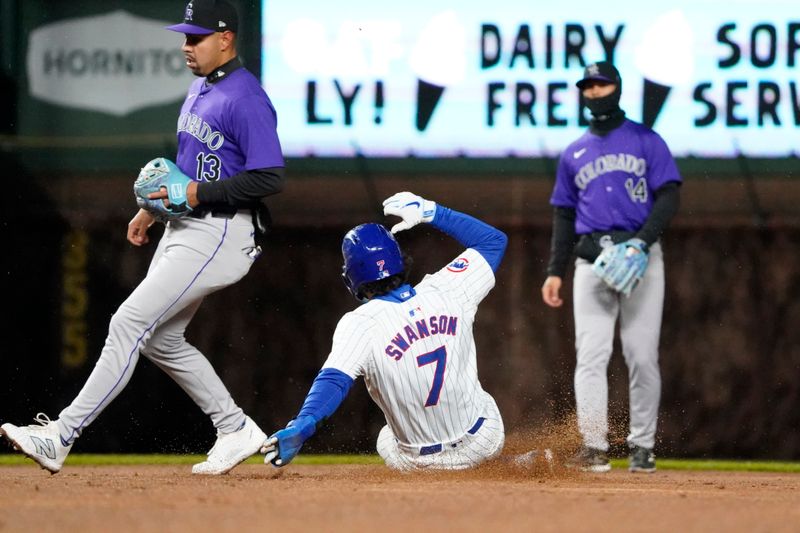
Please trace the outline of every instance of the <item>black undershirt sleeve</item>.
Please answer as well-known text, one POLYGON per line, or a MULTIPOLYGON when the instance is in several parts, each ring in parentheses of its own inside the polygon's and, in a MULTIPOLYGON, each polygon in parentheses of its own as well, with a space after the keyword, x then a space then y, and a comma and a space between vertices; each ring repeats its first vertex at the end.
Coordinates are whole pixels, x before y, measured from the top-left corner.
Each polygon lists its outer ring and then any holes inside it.
POLYGON ((655 198, 652 210, 641 229, 637 232, 636 236, 644 241, 649 246, 656 242, 661 234, 665 231, 671 220, 677 212, 679 207, 679 196, 680 184, 677 182, 669 182, 658 189, 655 193, 655 198))
POLYGON ((198 202, 202 205, 222 205, 245 208, 261 202, 262 198, 279 193, 283 187, 285 171, 284 167, 272 167, 243 171, 225 180, 199 183, 197 191, 198 202))
POLYGON ((557 276, 563 278, 566 272, 568 263, 572 255, 576 240, 575 225, 576 212, 575 208, 557 207, 554 209, 550 259, 547 269, 548 276, 557 276))

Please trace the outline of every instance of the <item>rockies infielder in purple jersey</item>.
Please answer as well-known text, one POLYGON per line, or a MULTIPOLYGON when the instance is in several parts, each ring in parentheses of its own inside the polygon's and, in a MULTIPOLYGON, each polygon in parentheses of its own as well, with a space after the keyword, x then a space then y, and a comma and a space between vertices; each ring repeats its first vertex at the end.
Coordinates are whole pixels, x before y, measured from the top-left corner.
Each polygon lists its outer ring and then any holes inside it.
POLYGON ((391 231, 395 233, 426 221, 467 247, 453 261, 415 286, 407 284, 407 271, 401 251, 392 234, 379 224, 362 224, 346 234, 342 243, 344 280, 350 292, 365 304, 343 316, 334 333, 331 352, 315 380, 297 417, 271 437, 264 449, 265 461, 280 467, 290 462, 304 443, 339 406, 356 378, 363 375, 369 394, 385 414, 386 424, 378 435, 377 450, 388 466, 400 470, 427 469, 465 469, 500 454, 504 441, 503 422, 493 397, 483 390, 478 379, 475 346, 472 329, 477 307, 496 283, 494 274, 504 254, 507 238, 501 231, 473 218, 405 191, 385 200, 383 213, 403 218, 391 231))
POLYGON ((577 360, 574 380, 578 423, 584 445, 573 461, 576 466, 596 472, 608 471, 607 368, 612 352, 615 324, 619 316, 623 354, 629 371, 630 431, 626 441, 631 449, 630 471, 655 472, 654 446, 661 385, 658 361, 658 350, 664 294, 664 267, 659 237, 677 211, 681 178, 668 148, 660 136, 647 127, 627 119, 620 108, 621 78, 616 68, 607 61, 586 66, 584 77, 577 84, 593 117, 589 130, 561 154, 551 203, 554 207, 552 246, 547 278, 542 288, 543 302, 553 307, 562 306, 560 291, 569 258, 574 251, 577 255, 573 289, 577 360), (649 253, 649 262, 642 281, 628 297, 609 288, 592 270, 592 264, 603 248, 621 242, 630 243, 629 253, 649 253))
MULTIPOLYGON (((169 374, 210 418, 217 431, 217 440, 206 461, 192 467, 193 474, 223 474, 259 450, 267 437, 238 406, 206 358, 184 338, 184 331, 206 295, 242 279, 260 252, 254 241, 258 215, 266 215, 260 199, 282 190, 284 162, 276 131, 276 112, 256 78, 243 68, 236 54, 237 15, 233 7, 224 1, 195 0, 186 7, 184 22, 167 28, 186 35, 183 50, 188 68, 199 78, 191 85, 177 123, 178 139, 177 167, 193 180, 186 191, 192 215, 169 222, 153 258, 146 277, 113 315, 101 357, 77 398, 52 422, 43 414, 37 415, 37 424, 20 427, 5 423, 0 431, 19 450, 53 473, 59 471, 76 438, 126 386, 141 353, 169 374)), ((129 224, 127 238, 134 246, 148 243, 147 231, 155 220, 146 210, 140 210, 129 224)))

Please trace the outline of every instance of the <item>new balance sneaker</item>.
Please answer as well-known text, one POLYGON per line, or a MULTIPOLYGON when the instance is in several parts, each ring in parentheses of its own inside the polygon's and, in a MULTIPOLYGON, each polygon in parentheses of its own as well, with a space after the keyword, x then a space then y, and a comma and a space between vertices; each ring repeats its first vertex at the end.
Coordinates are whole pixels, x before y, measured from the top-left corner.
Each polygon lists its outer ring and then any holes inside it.
POLYGON ((0 426, 0 432, 11 444, 14 448, 35 461, 43 468, 54 474, 59 472, 73 444, 63 445, 56 422, 51 420, 43 413, 38 413, 34 419, 38 424, 19 427, 9 423, 0 426))
POLYGON ((565 465, 569 468, 576 468, 586 472, 604 473, 610 471, 611 467, 606 452, 595 448, 583 446, 565 465))
POLYGON ((631 450, 629 461, 629 472, 637 472, 652 473, 656 471, 655 456, 652 449, 645 448, 640 446, 634 446, 631 450))
POLYGON ((192 469, 192 474, 217 475, 225 474, 242 462, 259 451, 267 438, 266 434, 260 429, 250 417, 245 417, 245 421, 241 429, 231 433, 217 433, 217 439, 214 445, 208 453, 207 460, 201 463, 195 464, 192 469))

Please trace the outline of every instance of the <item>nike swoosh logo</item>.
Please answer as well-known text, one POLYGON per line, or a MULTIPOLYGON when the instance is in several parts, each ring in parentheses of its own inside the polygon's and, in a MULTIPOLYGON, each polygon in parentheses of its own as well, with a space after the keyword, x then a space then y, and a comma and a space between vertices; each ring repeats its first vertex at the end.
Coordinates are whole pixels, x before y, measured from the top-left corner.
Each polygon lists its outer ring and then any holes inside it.
POLYGON ((587 149, 586 148, 582 148, 582 149, 575 151, 573 154, 574 159, 578 159, 579 158, 585 153, 587 149))
POLYGON ((406 204, 404 207, 415 206, 420 207, 420 203, 415 201, 416 202, 411 202, 406 204))

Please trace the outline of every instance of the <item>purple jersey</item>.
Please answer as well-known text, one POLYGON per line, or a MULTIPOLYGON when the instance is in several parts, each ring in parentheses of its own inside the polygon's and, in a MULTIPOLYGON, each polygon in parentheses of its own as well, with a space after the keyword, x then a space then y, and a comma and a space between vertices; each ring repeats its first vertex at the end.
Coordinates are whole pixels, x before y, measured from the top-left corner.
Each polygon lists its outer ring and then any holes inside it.
POLYGON ((276 129, 277 118, 273 105, 255 77, 244 68, 237 68, 214 83, 207 83, 205 78, 195 80, 190 87, 178 120, 178 150, 176 164, 187 175, 196 181, 213 181, 226 179, 243 171, 285 166, 276 129))
POLYGON ((550 201, 553 206, 576 208, 575 230, 577 234, 614 230, 637 231, 643 226, 653 206, 653 192, 669 182, 681 182, 681 178, 667 145, 659 135, 645 126, 626 119, 621 126, 602 136, 587 131, 583 136, 568 146, 561 156, 558 168, 555 187, 550 201))

